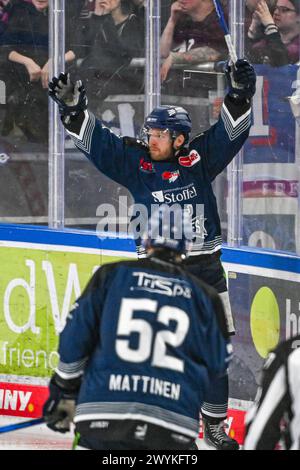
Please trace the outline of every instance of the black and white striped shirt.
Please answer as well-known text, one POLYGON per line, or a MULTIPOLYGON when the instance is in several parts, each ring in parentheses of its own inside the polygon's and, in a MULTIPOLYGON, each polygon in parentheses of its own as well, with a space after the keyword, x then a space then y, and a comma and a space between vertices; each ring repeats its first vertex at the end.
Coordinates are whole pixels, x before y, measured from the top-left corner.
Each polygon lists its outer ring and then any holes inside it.
POLYGON ((255 403, 246 416, 246 437, 244 450, 274 450, 279 441, 284 442, 286 449, 295 450, 300 450, 300 335, 280 344, 274 351, 269 354, 264 366, 261 386, 260 386, 255 403))

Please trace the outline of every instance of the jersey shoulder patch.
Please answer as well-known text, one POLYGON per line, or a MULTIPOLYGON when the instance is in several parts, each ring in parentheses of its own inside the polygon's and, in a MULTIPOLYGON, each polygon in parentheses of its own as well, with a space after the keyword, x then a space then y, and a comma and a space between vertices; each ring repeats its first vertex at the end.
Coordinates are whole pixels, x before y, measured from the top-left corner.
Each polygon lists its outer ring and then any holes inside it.
POLYGON ((194 149, 190 151, 188 155, 178 157, 178 163, 182 166, 187 167, 191 167, 193 166, 201 160, 201 158, 198 152, 194 149))

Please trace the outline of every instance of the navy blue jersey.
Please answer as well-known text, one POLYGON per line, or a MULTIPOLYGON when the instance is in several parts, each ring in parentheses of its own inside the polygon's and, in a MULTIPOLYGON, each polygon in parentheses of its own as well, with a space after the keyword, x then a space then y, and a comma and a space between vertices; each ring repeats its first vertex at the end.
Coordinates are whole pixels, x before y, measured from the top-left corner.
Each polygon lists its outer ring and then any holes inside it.
MULTIPOLYGON (((167 161, 152 161, 147 144, 131 138, 122 138, 115 135, 90 113, 86 111, 74 118, 70 123, 65 125, 75 144, 93 163, 104 174, 125 187, 131 192, 136 203, 146 206, 149 217, 151 213, 151 204, 158 204, 165 203, 169 205, 178 204, 191 212, 196 240, 190 255, 209 254, 218 251, 221 247, 221 230, 216 201, 211 184, 214 179, 230 162, 241 148, 248 136, 251 123, 251 113, 250 104, 238 104, 226 96, 218 122, 207 131, 193 139, 188 146, 174 159, 167 161), (196 207, 202 207, 200 214, 196 207)), ((142 252, 139 239, 137 240, 138 252, 142 252)))
POLYGON ((226 372, 231 344, 227 340, 223 307, 215 290, 173 264, 152 258, 139 261, 126 261, 102 266, 94 275, 68 317, 66 325, 60 336, 59 352, 60 362, 56 372, 65 389, 72 388, 75 382, 82 378, 74 421, 76 425, 85 422, 95 422, 94 427, 100 428, 106 422, 122 420, 135 426, 137 422, 145 422, 193 439, 198 436, 199 412, 210 381, 226 372))

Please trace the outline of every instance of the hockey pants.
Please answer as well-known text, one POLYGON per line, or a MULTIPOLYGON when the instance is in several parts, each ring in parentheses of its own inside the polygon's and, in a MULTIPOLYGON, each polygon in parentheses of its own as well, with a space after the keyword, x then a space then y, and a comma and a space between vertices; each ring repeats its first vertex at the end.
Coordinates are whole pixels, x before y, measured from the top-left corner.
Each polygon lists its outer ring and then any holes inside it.
MULTIPOLYGON (((185 262, 185 267, 189 272, 208 284, 214 287, 219 293, 225 309, 228 331, 231 335, 235 333, 234 324, 232 316, 224 271, 220 259, 221 253, 217 251, 217 253, 210 255, 191 256, 185 262)), ((229 387, 228 384, 228 374, 212 382, 208 391, 201 410, 202 416, 209 420, 216 420, 220 421, 226 419, 227 415, 229 387)))

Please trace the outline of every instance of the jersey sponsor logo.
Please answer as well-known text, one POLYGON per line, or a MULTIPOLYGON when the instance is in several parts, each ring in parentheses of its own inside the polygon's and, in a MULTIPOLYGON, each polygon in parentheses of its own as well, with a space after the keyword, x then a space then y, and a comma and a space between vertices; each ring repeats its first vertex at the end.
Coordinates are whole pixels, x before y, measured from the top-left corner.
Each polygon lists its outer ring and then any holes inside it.
POLYGON ((199 238, 200 239, 204 240, 207 236, 208 235, 207 231, 205 227, 205 221, 208 219, 201 215, 200 216, 196 216, 192 218, 192 227, 198 242, 199 242, 199 238))
POLYGON ((152 192, 152 196, 154 197, 154 201, 157 202, 162 202, 163 204, 164 200, 164 195, 163 191, 154 191, 156 192, 152 192))
POLYGON ((132 288, 132 290, 142 290, 151 291, 159 294, 164 295, 171 297, 176 297, 181 296, 185 298, 191 298, 192 294, 191 289, 184 281, 164 278, 156 275, 152 275, 147 273, 141 272, 134 272, 133 276, 137 278, 137 286, 132 288))
POLYGON ((147 161, 143 158, 140 159, 139 168, 140 170, 147 173, 154 173, 155 171, 152 163, 147 161))
POLYGON ((197 197, 197 192, 195 186, 191 184, 185 187, 175 189, 171 191, 169 190, 163 190, 152 192, 153 197, 155 202, 162 203, 166 203, 168 204, 184 202, 197 197))
POLYGON ((177 170, 175 171, 165 171, 162 175, 162 179, 164 180, 168 180, 170 184, 176 181, 180 175, 179 171, 177 170))
POLYGON ((179 157, 178 161, 181 166, 187 167, 191 167, 201 160, 201 158, 199 154, 196 150, 192 150, 187 156, 183 156, 179 157))
POLYGON ((135 438, 140 440, 144 440, 146 436, 148 428, 148 425, 146 424, 142 425, 137 425, 135 432, 135 438))
POLYGON ((106 429, 108 428, 110 423, 107 421, 92 421, 90 424, 90 429, 96 428, 102 429, 106 429))

